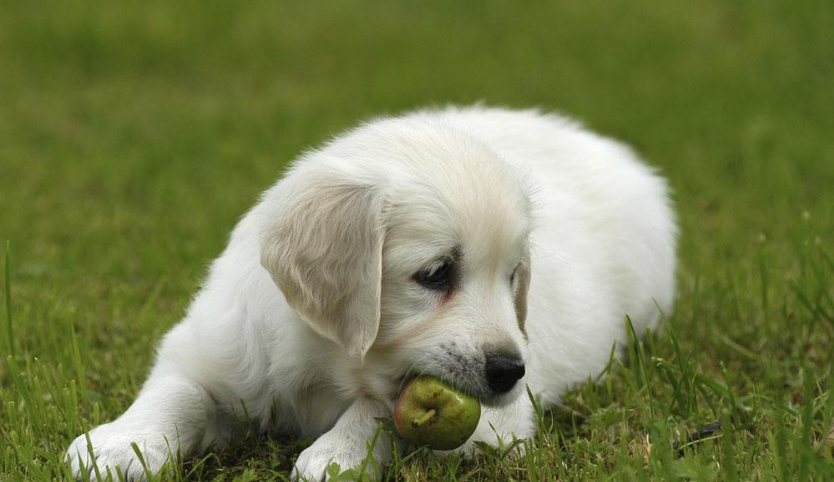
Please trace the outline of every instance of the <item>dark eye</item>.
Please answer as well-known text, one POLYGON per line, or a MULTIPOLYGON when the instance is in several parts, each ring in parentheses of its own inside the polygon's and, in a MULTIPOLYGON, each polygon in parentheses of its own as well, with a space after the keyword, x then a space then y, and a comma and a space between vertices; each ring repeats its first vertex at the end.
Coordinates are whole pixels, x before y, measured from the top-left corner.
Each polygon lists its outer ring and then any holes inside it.
POLYGON ((413 277, 415 281, 424 287, 432 290, 443 291, 447 291, 452 288, 454 280, 454 264, 450 261, 443 261, 416 273, 413 277))

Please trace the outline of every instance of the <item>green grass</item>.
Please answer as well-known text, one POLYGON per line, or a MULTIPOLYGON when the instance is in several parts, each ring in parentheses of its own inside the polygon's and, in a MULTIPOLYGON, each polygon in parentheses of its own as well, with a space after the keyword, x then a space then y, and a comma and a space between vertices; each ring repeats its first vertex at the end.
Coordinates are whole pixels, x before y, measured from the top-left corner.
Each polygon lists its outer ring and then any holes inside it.
MULTIPOLYGON (((600 383, 581 386, 541 417, 542 431, 520 458, 492 450, 475 461, 439 460, 420 452, 390 466, 387 478, 413 481, 508 480, 727 480, 834 480, 834 391, 834 287, 834 5, 829 1, 603 0, 544 2, 213 2, 5 2, 0 12, 0 240, 10 240, 4 301, 0 369, 0 480, 66 480, 61 451, 84 429, 115 418, 129 405, 149 370, 155 343, 178 319, 236 221, 297 153, 366 117, 432 104, 476 102, 523 107, 536 105, 574 115, 593 128, 631 143, 671 180, 682 227, 678 301, 665 331, 631 347, 631 358, 600 383), (687 434, 720 419, 724 428, 687 445, 687 434)), ((310 442, 249 435, 240 445, 178 466, 174 480, 284 480, 295 456, 310 442)))

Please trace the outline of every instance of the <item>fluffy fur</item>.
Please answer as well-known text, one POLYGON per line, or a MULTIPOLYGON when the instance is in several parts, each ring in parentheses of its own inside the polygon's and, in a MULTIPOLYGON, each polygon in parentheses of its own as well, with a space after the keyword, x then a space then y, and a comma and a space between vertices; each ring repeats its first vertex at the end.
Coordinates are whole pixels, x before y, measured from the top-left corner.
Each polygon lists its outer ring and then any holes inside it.
MULTIPOLYGON (((665 182, 623 145, 591 133, 565 118, 540 113, 476 107, 425 111, 372 121, 299 158, 288 172, 239 223, 184 319, 165 336, 151 374, 133 405, 117 419, 88 433, 99 468, 120 466, 130 480, 145 478, 129 443, 136 441, 152 471, 160 468, 171 452, 189 456, 226 441, 244 409, 261 427, 318 438, 297 460, 294 475, 320 481, 330 461, 345 468, 359 464, 367 455, 365 442, 377 431, 376 417, 389 417, 402 382, 417 373, 436 375, 479 397, 486 407, 475 435, 461 450, 469 451, 475 439, 493 443, 532 435, 535 415, 524 391, 525 384, 545 403, 556 403, 565 390, 605 369, 612 346, 626 341, 624 318, 629 315, 639 333, 654 325, 673 303, 676 229, 665 182), (495 352, 516 355, 525 362, 526 376, 505 394, 491 389, 484 372, 488 355, 495 352), (415 272, 435 272, 442 263, 454 263, 454 284, 447 290, 428 289, 416 281, 415 272)), ((82 434, 66 452, 77 475, 90 468, 88 443, 82 434)), ((381 440, 372 454, 382 463, 391 456, 390 442, 381 440)))

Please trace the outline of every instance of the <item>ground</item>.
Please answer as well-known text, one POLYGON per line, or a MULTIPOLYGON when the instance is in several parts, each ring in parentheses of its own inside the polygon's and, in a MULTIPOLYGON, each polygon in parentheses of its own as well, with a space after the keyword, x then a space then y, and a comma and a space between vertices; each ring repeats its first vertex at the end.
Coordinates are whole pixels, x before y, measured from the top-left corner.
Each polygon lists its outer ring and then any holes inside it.
MULTIPOLYGON (((388 467, 386 479, 415 481, 564 480, 834 480, 834 397, 831 380, 834 357, 834 70, 834 5, 829 1, 613 0, 538 2, 355 1, 253 2, 6 2, 0 12, 0 240, 10 240, 0 322, 0 480, 67 480, 60 453, 82 429, 113 419, 129 405, 148 372, 156 342, 180 316, 235 223, 298 153, 364 118, 429 105, 484 103, 560 111, 631 144, 671 181, 681 227, 678 300, 661 333, 631 347, 629 360, 611 365, 611 376, 572 391, 561 406, 542 411, 542 435, 526 443, 525 456, 492 450, 476 460, 436 459, 421 451, 388 467), (707 426, 721 420, 724 425, 711 433, 707 426)), ((295 456, 310 442, 247 434, 236 447, 176 466, 171 480, 285 480, 295 456)))

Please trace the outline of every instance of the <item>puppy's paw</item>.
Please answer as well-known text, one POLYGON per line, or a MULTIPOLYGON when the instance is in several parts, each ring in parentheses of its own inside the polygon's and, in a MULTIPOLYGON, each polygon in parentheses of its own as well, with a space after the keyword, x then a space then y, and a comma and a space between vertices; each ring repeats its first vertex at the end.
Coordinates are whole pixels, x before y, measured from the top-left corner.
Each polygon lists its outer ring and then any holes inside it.
POLYGON ((91 457, 86 435, 79 436, 71 444, 65 454, 65 460, 71 465, 72 473, 76 480, 84 480, 85 472, 92 481, 98 481, 99 474, 102 481, 106 479, 109 471, 113 480, 118 480, 116 468, 119 467, 126 481, 134 482, 147 480, 145 465, 151 474, 157 474, 169 458, 169 445, 160 433, 133 433, 120 430, 117 424, 110 423, 96 428, 89 433, 90 442, 92 443, 95 465, 91 457), (145 466, 141 463, 132 446, 135 441, 144 459, 145 466), (96 472, 94 466, 98 466, 98 476, 96 472))
MULTIPOLYGON (((300 454, 291 475, 292 480, 300 482, 322 482, 331 478, 327 468, 334 463, 338 464, 340 472, 351 470, 356 470, 358 476, 359 470, 363 470, 373 480, 378 479, 378 474, 374 474, 374 465, 369 458, 368 450, 364 443, 357 443, 349 437, 344 437, 337 433, 329 432, 320 437, 309 447, 300 454)), ((383 462, 380 458, 385 458, 385 451, 375 450, 372 456, 378 462, 383 462)))

